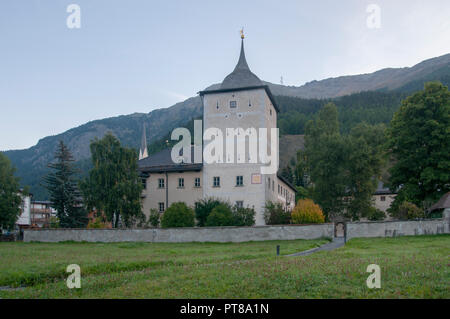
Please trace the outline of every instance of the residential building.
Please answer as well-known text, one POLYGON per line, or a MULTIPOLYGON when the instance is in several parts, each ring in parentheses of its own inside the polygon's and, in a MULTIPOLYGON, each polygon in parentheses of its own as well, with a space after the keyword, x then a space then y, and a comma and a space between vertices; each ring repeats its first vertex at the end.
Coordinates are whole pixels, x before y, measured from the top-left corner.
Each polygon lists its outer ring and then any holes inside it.
POLYGON ((32 201, 31 204, 31 212, 30 210, 31 224, 32 226, 41 228, 50 226, 50 217, 56 217, 56 210, 51 207, 51 201, 32 201))

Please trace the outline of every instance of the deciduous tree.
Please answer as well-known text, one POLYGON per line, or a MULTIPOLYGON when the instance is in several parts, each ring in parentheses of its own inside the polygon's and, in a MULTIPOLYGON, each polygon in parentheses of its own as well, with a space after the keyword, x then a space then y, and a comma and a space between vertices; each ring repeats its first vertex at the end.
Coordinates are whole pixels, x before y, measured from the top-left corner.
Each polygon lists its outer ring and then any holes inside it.
POLYGON ((14 226, 21 213, 20 206, 22 202, 20 191, 19 179, 14 176, 15 168, 11 164, 8 158, 4 154, 0 153, 0 229, 10 230, 14 228, 14 226))
POLYGON ((391 175, 390 182, 392 189, 399 189, 399 193, 393 205, 394 209, 406 199, 423 208, 425 202, 432 202, 437 200, 444 194, 450 190, 450 93, 447 87, 438 82, 430 82, 425 84, 424 90, 418 92, 410 96, 403 101, 400 108, 394 115, 388 131, 388 145, 394 164, 390 171, 391 175))
POLYGON ((108 132, 101 140, 95 139, 90 146, 92 156, 93 166, 88 176, 82 183, 82 191, 89 208, 94 208, 104 213, 108 221, 112 222, 115 228, 119 227, 119 221, 123 222, 125 226, 129 227, 133 225, 139 217, 143 214, 141 210, 141 195, 143 187, 137 169, 137 154, 135 150, 127 148, 121 146, 119 140, 108 132))
POLYGON ((317 118, 309 122, 307 126, 305 140, 305 155, 312 184, 312 193, 314 201, 318 203, 323 209, 328 218, 334 215, 341 215, 345 206, 343 201, 346 189, 345 180, 345 147, 344 142, 339 132, 338 115, 336 106, 331 103, 327 103, 319 112, 317 118))
POLYGON ((347 191, 346 193, 347 199, 346 212, 347 216, 354 220, 358 220, 361 217, 365 217, 370 211, 372 203, 372 198, 377 186, 378 180, 384 161, 384 156, 385 128, 382 124, 374 126, 362 123, 352 129, 349 135, 345 137, 345 150, 346 157, 345 164, 345 183, 347 191))

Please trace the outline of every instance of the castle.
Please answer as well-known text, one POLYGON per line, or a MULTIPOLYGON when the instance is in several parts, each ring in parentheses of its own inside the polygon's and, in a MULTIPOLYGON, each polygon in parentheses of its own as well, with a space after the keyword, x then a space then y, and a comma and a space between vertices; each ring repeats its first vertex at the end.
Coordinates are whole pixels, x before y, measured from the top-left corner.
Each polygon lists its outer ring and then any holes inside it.
MULTIPOLYGON (((292 209, 295 204, 295 188, 278 173, 278 135, 273 133, 277 126, 277 115, 279 110, 270 89, 249 69, 244 53, 244 37, 242 33, 239 60, 234 70, 223 80, 220 87, 199 92, 203 105, 203 132, 213 132, 215 139, 207 140, 204 135, 203 151, 216 139, 223 137, 229 142, 233 142, 233 150, 229 152, 218 152, 219 158, 212 162, 204 158, 199 162, 185 162, 177 163, 173 161, 170 148, 148 157, 144 130, 138 165, 141 175, 144 179, 143 210, 147 216, 153 207, 161 213, 174 202, 183 202, 193 207, 195 202, 203 198, 213 197, 223 199, 237 206, 253 208, 256 212, 255 219, 257 225, 264 225, 264 207, 267 201, 280 202, 287 209, 292 209), (259 163, 251 151, 250 133, 267 128, 267 146, 272 152, 272 159, 276 158, 276 170, 263 173, 267 163, 259 163), (245 150, 249 150, 244 156, 238 151, 234 151, 234 139, 244 139, 245 150)), ((195 147, 191 147, 192 160, 194 157, 195 147)))

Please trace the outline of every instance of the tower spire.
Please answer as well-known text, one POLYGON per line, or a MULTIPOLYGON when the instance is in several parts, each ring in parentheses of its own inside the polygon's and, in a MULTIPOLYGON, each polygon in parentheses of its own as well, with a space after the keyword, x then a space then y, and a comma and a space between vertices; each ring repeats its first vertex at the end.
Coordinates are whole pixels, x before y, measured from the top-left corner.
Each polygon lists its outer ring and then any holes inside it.
POLYGON ((143 159, 148 157, 147 143, 146 136, 146 126, 144 121, 143 125, 143 129, 141 141, 141 145, 139 153, 139 160, 143 159))
POLYGON ((250 70, 246 60, 244 46, 244 37, 245 39, 243 27, 240 32, 241 36, 241 48, 238 62, 234 69, 223 81, 221 85, 221 89, 228 89, 235 88, 250 87, 259 86, 263 85, 260 79, 254 74, 250 70))

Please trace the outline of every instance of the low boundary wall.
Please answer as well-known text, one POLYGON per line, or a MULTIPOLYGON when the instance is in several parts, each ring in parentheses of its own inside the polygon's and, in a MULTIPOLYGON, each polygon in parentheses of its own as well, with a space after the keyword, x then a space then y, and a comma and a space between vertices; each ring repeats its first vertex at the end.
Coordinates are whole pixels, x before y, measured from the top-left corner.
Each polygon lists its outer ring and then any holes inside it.
MULTIPOLYGON (((231 242, 278 240, 313 239, 326 237, 330 238, 334 237, 335 224, 330 223, 314 225, 290 225, 243 227, 209 227, 175 228, 163 229, 159 228, 145 229, 52 229, 24 230, 24 241, 54 242, 67 241, 108 242, 231 242)), ((450 209, 446 209, 443 218, 426 220, 404 221, 360 222, 347 222, 345 227, 346 239, 361 237, 389 237, 413 235, 439 234, 450 233, 450 209)))
POLYGON ((315 239, 325 237, 332 238, 334 231, 334 224, 320 224, 318 225, 301 225, 241 227, 205 227, 183 228, 173 228, 163 229, 159 228, 145 229, 51 229, 29 230, 24 230, 24 241, 28 242, 32 241, 47 242, 74 241, 101 242, 201 242, 236 242, 278 240, 311 239, 315 239))
POLYGON ((346 224, 346 236, 347 240, 352 238, 361 237, 390 237, 414 235, 425 235, 450 233, 450 221, 447 219, 432 219, 430 220, 404 221, 369 222, 350 222, 346 224))

